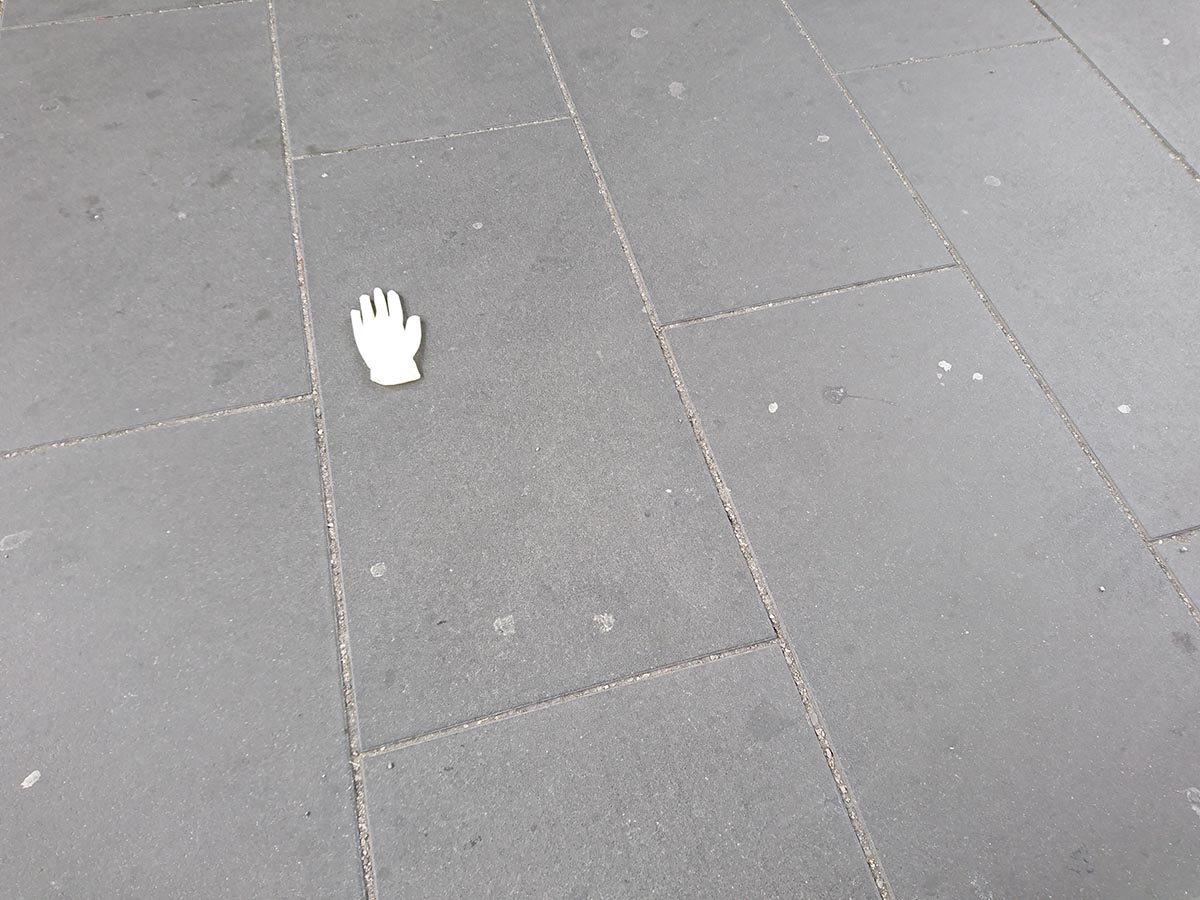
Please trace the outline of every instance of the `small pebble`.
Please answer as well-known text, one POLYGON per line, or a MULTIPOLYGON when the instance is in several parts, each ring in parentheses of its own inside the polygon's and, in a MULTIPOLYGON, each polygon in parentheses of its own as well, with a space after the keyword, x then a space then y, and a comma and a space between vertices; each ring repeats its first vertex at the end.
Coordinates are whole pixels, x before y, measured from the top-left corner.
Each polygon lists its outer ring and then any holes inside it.
POLYGON ((982 373, 975 372, 972 377, 974 381, 982 381, 983 377, 982 373))
POLYGON ((1182 546, 1179 548, 1179 552, 1184 553, 1186 553, 1188 550, 1187 546, 1182 546))
POLYGON ((778 408, 778 403, 773 402, 768 405, 768 412, 773 414, 773 413, 777 412, 778 408))
POLYGON ((1129 414, 1131 411, 1131 406, 1127 404, 1122 404, 1117 407, 1118 412, 1125 414, 1129 414))
POLYGON ((394 769, 395 765, 394 761, 389 761, 387 764, 387 768, 390 769, 394 769))
POLYGON ((1100 592, 1105 592, 1106 590, 1107 589, 1103 586, 1100 586, 1099 589, 1100 592))
POLYGON ((1170 42, 1169 38, 1164 37, 1163 39, 1162 37, 1162 42, 1163 46, 1167 46, 1171 43, 1170 42))
POLYGON ((828 142, 831 138, 825 134, 819 134, 817 137, 817 141, 823 143, 828 142))

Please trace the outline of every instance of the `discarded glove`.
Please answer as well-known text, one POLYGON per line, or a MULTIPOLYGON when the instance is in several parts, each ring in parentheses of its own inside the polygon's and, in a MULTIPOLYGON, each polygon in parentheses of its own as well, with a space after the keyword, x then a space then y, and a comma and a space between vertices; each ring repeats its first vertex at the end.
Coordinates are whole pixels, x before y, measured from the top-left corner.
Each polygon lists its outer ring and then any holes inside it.
POLYGON ((399 295, 394 291, 388 291, 386 297, 381 289, 375 288, 372 297, 365 294, 360 296, 360 308, 351 311, 354 338, 360 354, 370 370, 370 377, 373 382, 383 385, 395 385, 418 380, 421 376, 414 359, 422 338, 422 325, 419 316, 411 316, 405 321, 399 295))

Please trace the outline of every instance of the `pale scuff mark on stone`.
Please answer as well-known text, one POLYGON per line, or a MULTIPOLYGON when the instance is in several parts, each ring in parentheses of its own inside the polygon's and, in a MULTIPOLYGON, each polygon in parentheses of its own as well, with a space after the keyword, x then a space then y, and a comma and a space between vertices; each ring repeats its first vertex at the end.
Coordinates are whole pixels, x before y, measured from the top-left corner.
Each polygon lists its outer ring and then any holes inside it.
POLYGON ((607 612, 593 616, 593 622, 600 634, 604 634, 612 631, 615 626, 615 617, 607 612))
POLYGON ((21 788, 26 789, 30 788, 36 784, 41 778, 41 772, 38 770, 33 770, 21 783, 21 788))
POLYGON ((502 636, 506 637, 515 634, 515 620, 513 615, 509 615, 495 618, 493 625, 496 632, 502 636))
POLYGON ((0 552, 7 552, 15 549, 23 544, 28 538, 32 536, 33 532, 29 530, 23 530, 18 532, 6 535, 0 541, 0 552))

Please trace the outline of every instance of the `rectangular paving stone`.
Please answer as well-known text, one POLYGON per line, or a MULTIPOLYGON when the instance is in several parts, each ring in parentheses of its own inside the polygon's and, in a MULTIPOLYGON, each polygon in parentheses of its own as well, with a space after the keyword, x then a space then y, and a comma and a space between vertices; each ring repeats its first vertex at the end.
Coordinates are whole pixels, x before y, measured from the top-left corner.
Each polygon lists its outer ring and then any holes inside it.
POLYGON ((1200 306, 1195 301, 1200 275, 1200 193, 1190 178, 1065 42, 1012 49, 848 76, 848 84, 895 155, 1152 535, 1164 534, 1195 524, 1200 512, 1200 458, 1193 439, 1200 430, 1200 367, 1196 366, 1195 335, 1200 333, 1200 306))
POLYGON ((946 252, 787 13, 776 0, 698 6, 678 0, 647 6, 634 0, 603 4, 548 0, 539 5, 550 40, 596 152, 661 317, 666 322, 949 262, 946 252))
POLYGON ((692 433, 570 121, 463 138, 303 161, 298 165, 299 193, 338 513, 364 740, 369 747, 637 671, 768 637, 773 634, 692 433), (420 382, 391 389, 372 384, 354 348, 348 314, 359 293, 376 285, 397 288, 425 325, 420 382))
POLYGON ((0 449, 14 448, 305 392, 308 388, 265 6, 251 3, 173 13, 5 32, 0 60, 0 161, 0 296, 0 351, 6 380, 0 396, 0 449))
POLYGON ((1200 604, 1200 527, 1157 542, 1159 550, 1193 602, 1200 604))
POLYGON ((883 0, 858 0, 851 4, 828 0, 792 0, 791 5, 835 69, 842 70, 947 54, 1057 36, 1057 30, 1025 0, 989 0, 985 3, 965 3, 954 0, 906 0, 902 4, 883 0))
POLYGON ((367 787, 381 899, 488 897, 637 898, 877 898, 866 865, 781 654, 772 647, 641 682, 442 739, 422 743, 367 762, 367 787))
POLYGON ((1200 165, 1200 106, 1194 101, 1200 91, 1200 5, 1159 0, 1131 4, 1100 0, 1043 0, 1040 4, 1161 133, 1196 167, 1200 165))
POLYGON ((5 0, 3 12, 3 26, 29 25, 36 23, 59 22, 162 10, 171 10, 183 7, 196 7, 220 4, 226 0, 5 0))
POLYGON ((363 893, 310 407, 298 404, 0 461, 0 690, 3 876, 0 896, 8 898, 134 898, 356 897, 363 893))
POLYGON ((332 4, 319 0, 279 0, 279 31, 293 152, 300 154, 467 131, 558 116, 566 112, 551 69, 524 0, 477 0, 468 3, 431 0, 354 0, 332 4))
POLYGON ((809 679, 898 899, 957 900, 966 897, 1189 897, 1200 884, 1200 832, 1189 791, 1200 786, 1200 630, 964 278, 951 271, 670 331, 685 380, 809 679))

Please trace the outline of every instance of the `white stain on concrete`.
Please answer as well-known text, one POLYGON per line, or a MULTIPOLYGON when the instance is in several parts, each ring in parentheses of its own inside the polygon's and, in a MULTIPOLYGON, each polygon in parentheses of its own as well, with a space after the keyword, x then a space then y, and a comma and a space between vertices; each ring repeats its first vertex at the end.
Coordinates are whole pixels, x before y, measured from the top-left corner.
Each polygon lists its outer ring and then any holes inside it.
POLYGON ((1162 45, 1165 46, 1169 46, 1171 42, 1169 38, 1163 37, 1162 40, 1162 45))
POLYGON ((23 789, 28 789, 35 785, 41 779, 41 772, 38 770, 34 770, 22 781, 20 787, 23 789))
POLYGON ((778 404, 775 402, 773 402, 768 405, 768 412, 772 414, 776 413, 778 410, 778 404))
POLYGON ((982 381, 984 376, 980 372, 975 372, 972 377, 974 381, 982 381))
POLYGON ((493 623, 494 630, 499 634, 506 637, 516 633, 514 615, 508 615, 496 618, 493 623))
POLYGON ((817 137, 817 141, 823 143, 830 141, 830 137, 825 134, 819 134, 817 137))
POLYGON ((483 228, 483 222, 475 222, 470 226, 475 230, 479 230, 483 228))
POLYGON ((644 37, 648 34, 648 30, 643 27, 633 27, 630 32, 630 36, 635 39, 639 39, 644 37))
POLYGON ((27 530, 24 530, 4 536, 0 541, 0 552, 7 552, 15 549, 25 543, 28 538, 32 536, 32 531, 27 530))
POLYGON ((938 361, 938 367, 945 372, 949 372, 952 368, 952 364, 945 360, 938 361))
POLYGON ((383 576, 386 571, 386 566, 382 561, 369 567, 370 574, 374 577, 378 578, 383 576))
POLYGON ((1200 817, 1200 788, 1193 787, 1188 789, 1185 796, 1193 812, 1200 817))
POLYGON ((608 613, 601 613, 593 617, 593 622, 599 633, 603 634, 611 632, 615 626, 615 617, 608 613))
POLYGON ((684 84, 677 82, 670 82, 668 89, 671 96, 678 99, 682 97, 686 89, 684 84))
POLYGON ((1117 408, 1118 412, 1125 414, 1131 414, 1131 406, 1128 404, 1120 404, 1117 408))
POLYGON ((984 184, 991 187, 999 187, 1002 183, 1000 179, 993 175, 987 175, 983 180, 984 184))

